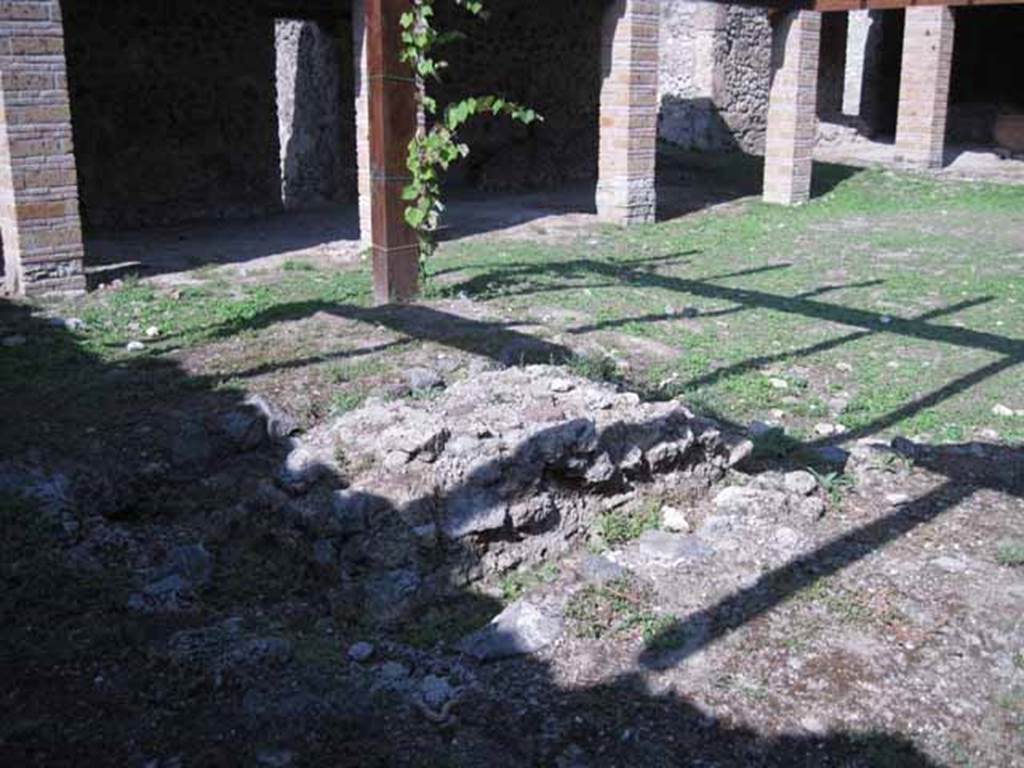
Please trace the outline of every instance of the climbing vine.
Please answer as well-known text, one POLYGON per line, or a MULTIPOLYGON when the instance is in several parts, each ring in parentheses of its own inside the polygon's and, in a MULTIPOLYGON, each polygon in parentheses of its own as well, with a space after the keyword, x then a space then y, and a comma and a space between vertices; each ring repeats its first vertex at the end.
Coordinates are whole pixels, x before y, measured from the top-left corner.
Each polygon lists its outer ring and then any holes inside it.
MULTIPOLYGON (((409 64, 417 81, 417 97, 428 127, 418 132, 408 145, 407 165, 411 179, 403 191, 403 199, 407 204, 404 214, 406 223, 416 232, 419 240, 421 270, 436 248, 435 233, 444 209, 440 188, 443 175, 453 163, 469 154, 469 146, 459 139, 460 131, 469 120, 477 116, 506 116, 525 125, 543 119, 533 110, 496 95, 470 97, 447 105, 439 116, 437 101, 426 93, 427 80, 439 80, 448 63, 434 55, 437 48, 460 37, 460 33, 439 31, 434 25, 435 0, 412 0, 412 8, 401 16, 401 60, 409 64)), ((451 0, 473 16, 484 16, 484 8, 481 0, 451 0)))

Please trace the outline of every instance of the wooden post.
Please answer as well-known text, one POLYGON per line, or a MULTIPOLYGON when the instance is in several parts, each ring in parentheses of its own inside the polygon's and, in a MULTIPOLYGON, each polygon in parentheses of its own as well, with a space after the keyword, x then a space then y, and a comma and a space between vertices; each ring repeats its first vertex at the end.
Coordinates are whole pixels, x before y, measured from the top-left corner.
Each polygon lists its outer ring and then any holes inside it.
POLYGON ((371 222, 374 302, 378 305, 407 301, 418 293, 418 241, 415 233, 404 221, 405 202, 401 198, 402 190, 409 180, 406 164, 407 148, 417 129, 416 83, 408 66, 400 62, 400 15, 411 8, 410 0, 365 0, 365 33, 369 118, 371 222))

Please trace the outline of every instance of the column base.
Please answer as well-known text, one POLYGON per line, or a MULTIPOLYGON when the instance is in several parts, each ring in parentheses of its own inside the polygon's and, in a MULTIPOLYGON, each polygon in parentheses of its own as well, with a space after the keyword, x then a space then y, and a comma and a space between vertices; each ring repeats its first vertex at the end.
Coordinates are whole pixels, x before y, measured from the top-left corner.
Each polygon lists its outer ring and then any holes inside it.
POLYGON ((596 206, 599 220, 609 223, 623 225, 650 223, 656 221, 656 194, 654 180, 649 178, 636 180, 615 180, 599 182, 596 192, 596 206))

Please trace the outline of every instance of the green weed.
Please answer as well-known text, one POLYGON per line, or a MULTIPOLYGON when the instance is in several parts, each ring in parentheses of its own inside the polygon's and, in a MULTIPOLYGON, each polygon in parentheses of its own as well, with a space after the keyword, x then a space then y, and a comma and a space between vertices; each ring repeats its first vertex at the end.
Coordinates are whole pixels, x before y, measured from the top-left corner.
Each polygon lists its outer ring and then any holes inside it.
POLYGON ((1018 540, 1008 540, 1000 543, 997 548, 996 555, 996 561, 1001 565, 1009 567, 1017 567, 1024 566, 1024 541, 1018 540))
POLYGON ((591 534, 591 544, 598 551, 619 546, 637 538, 646 531, 656 529, 660 526, 660 505, 654 501, 640 507, 626 506, 606 511, 599 515, 591 534))

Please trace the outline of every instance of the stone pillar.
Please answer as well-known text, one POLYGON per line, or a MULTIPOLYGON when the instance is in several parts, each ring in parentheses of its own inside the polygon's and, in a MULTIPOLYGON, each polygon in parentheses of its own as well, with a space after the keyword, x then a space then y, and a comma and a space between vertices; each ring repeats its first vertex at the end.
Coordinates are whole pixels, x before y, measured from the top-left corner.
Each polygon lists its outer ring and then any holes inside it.
POLYGON ((882 38, 882 24, 880 12, 867 10, 849 11, 847 30, 845 72, 842 111, 844 115, 863 118, 868 124, 873 125, 874 113, 878 87, 877 78, 882 38))
POLYGON ((602 70, 603 80, 600 98, 599 180, 597 185, 596 204, 599 218, 613 223, 628 224, 654 221, 656 207, 655 166, 658 111, 658 50, 659 10, 657 0, 612 0, 606 9, 602 29, 602 70))
POLYGON ((365 28, 366 82, 360 87, 368 90, 369 146, 369 172, 374 299, 377 305, 408 301, 418 292, 419 248, 417 235, 404 221, 405 202, 401 193, 410 179, 406 165, 408 145, 416 133, 418 122, 417 86, 410 67, 400 61, 400 16, 411 8, 410 0, 365 0, 365 28))
POLYGON ((21 0, 17 2, 0 2, 0 218, 7 290, 13 294, 69 293, 84 290, 83 260, 84 254, 78 204, 78 192, 65 61, 62 19, 58 0, 21 0))
POLYGON ((367 72, 366 43, 366 0, 352 0, 352 33, 353 37, 355 117, 356 129, 357 180, 360 238, 363 249, 368 249, 372 246, 371 229, 370 141, 369 132, 369 92, 367 72))
POLYGON ((942 166, 945 139, 955 26, 952 8, 944 7, 912 7, 906 9, 896 140, 896 160, 909 166, 920 168, 937 168, 942 166))
POLYGON ((773 25, 772 76, 768 109, 764 179, 764 201, 788 205, 806 202, 810 195, 812 168, 812 155, 816 137, 816 107, 821 21, 820 13, 808 11, 795 11, 779 14, 773 25))

